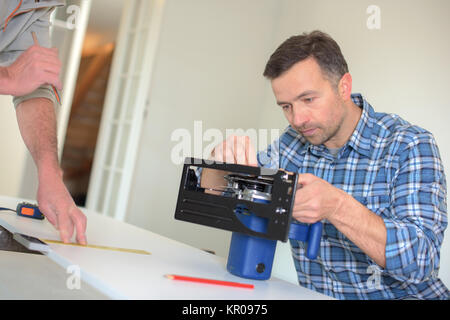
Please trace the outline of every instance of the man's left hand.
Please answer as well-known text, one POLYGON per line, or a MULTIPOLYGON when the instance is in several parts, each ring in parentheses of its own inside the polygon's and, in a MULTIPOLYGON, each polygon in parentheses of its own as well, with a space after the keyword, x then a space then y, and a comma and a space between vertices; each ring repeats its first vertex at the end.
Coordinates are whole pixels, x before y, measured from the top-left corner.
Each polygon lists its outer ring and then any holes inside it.
POLYGON ((333 216, 340 208, 348 195, 343 191, 330 184, 326 181, 311 174, 299 174, 294 206, 293 211, 293 217, 297 220, 303 223, 314 223, 326 219, 330 220, 333 216))
POLYGON ((69 243, 75 229, 76 232, 76 239, 79 244, 86 245, 87 243, 85 233, 87 220, 85 216, 78 207, 77 207, 62 180, 62 174, 58 173, 47 172, 46 174, 39 174, 38 202, 39 208, 49 221, 59 231, 62 242, 69 243))

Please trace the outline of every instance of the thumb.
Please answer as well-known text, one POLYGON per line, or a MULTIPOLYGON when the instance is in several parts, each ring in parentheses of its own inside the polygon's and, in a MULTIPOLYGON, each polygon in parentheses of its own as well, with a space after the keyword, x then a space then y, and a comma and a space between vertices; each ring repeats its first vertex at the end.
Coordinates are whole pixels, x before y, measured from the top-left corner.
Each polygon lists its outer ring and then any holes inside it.
POLYGON ((58 230, 59 228, 58 223, 58 219, 56 213, 52 210, 50 206, 48 205, 43 204, 38 201, 38 205, 39 209, 45 216, 50 223, 58 230))
POLYGON ((315 180, 317 178, 312 174, 307 173, 305 174, 299 174, 297 180, 297 189, 299 189, 309 184, 315 180))
POLYGON ((58 215, 58 220, 60 236, 61 240, 65 243, 68 243, 72 237, 73 233, 74 226, 70 218, 67 214, 63 213, 62 213, 58 215))

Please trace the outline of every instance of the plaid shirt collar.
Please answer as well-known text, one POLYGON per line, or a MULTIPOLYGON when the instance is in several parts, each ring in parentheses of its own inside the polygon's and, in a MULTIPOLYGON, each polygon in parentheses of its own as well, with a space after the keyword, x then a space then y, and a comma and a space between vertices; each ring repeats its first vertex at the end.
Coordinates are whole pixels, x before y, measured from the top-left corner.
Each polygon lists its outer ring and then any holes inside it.
MULTIPOLYGON (((362 109, 362 114, 355 130, 346 144, 342 149, 344 150, 350 147, 360 154, 367 157, 371 157, 371 145, 372 129, 376 120, 374 116, 375 112, 371 105, 365 100, 361 94, 357 93, 351 95, 351 98, 354 103, 362 109)), ((307 141, 303 136, 290 126, 289 127, 290 134, 297 137, 303 146, 299 153, 301 155, 310 152, 317 156, 332 157, 324 145, 314 145, 307 141)))

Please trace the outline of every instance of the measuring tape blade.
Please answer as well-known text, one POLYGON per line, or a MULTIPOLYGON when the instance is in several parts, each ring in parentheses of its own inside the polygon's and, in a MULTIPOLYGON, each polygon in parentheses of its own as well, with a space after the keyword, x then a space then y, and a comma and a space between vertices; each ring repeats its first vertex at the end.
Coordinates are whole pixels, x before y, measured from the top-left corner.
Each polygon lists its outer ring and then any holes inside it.
POLYGON ((93 245, 87 244, 89 245, 83 245, 75 243, 65 243, 61 241, 44 239, 43 241, 47 243, 58 244, 83 247, 98 249, 116 251, 132 253, 139 254, 148 255, 152 254, 144 250, 133 249, 121 248, 111 247, 107 246, 93 245))

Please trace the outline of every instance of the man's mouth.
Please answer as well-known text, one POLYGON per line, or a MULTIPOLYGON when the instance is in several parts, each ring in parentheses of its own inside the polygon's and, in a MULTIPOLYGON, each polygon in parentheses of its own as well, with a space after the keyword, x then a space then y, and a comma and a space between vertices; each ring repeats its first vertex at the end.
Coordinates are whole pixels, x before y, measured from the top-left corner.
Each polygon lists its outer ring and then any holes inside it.
POLYGON ((306 137, 308 136, 312 136, 315 132, 318 129, 316 128, 309 128, 311 129, 307 129, 300 131, 301 134, 306 137))

